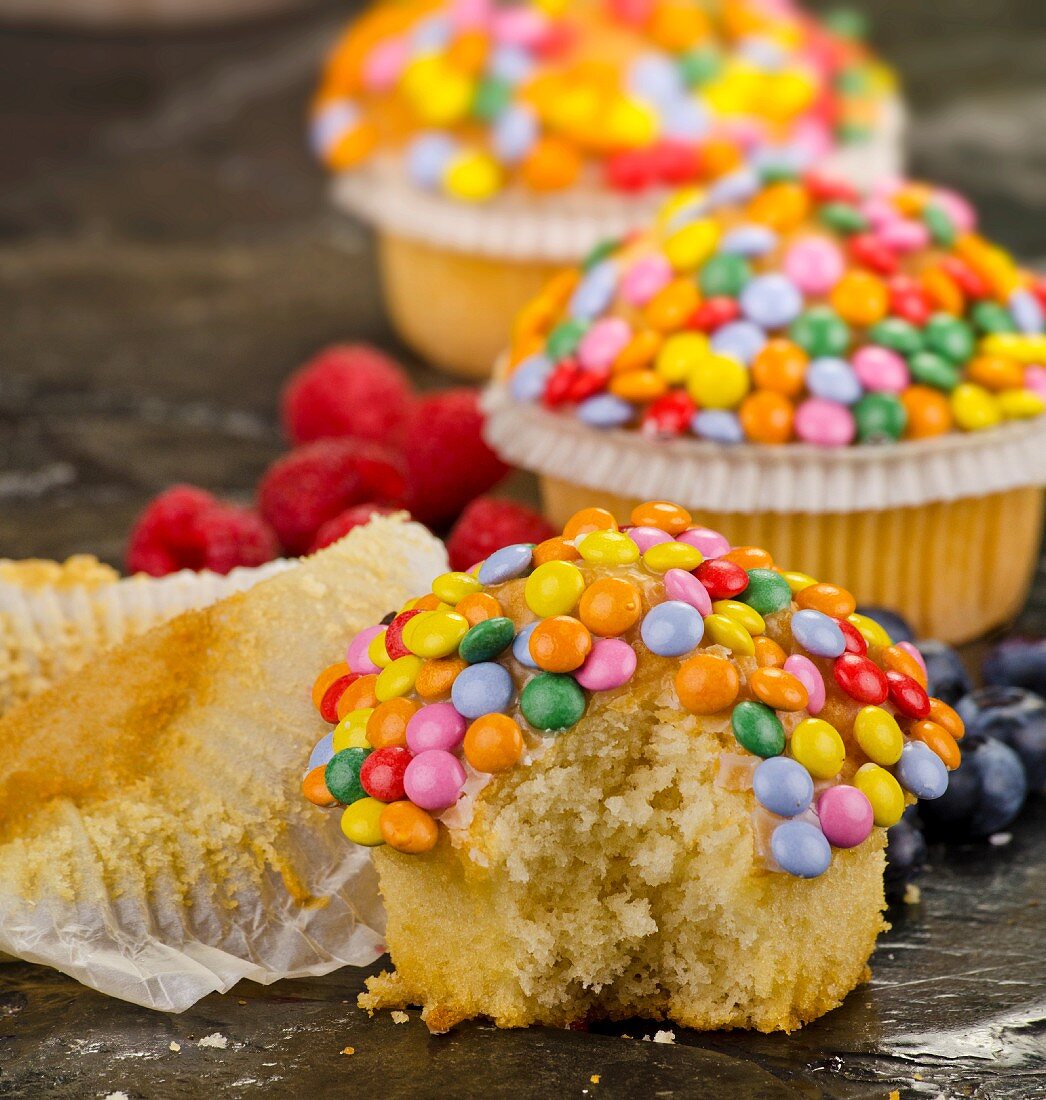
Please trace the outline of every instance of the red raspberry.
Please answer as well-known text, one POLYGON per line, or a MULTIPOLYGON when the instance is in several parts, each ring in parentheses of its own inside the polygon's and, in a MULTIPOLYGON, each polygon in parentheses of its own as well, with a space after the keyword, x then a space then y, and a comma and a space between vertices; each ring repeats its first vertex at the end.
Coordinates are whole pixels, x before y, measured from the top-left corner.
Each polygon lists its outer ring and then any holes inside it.
POLYGON ((542 516, 530 508, 513 502, 486 497, 481 497, 469 504, 452 530, 447 542, 451 568, 457 570, 467 570, 499 549, 517 543, 538 543, 555 535, 554 529, 542 516))
POLYGON ((320 527, 309 549, 309 553, 313 553, 341 539, 357 526, 365 525, 376 515, 388 515, 404 509, 384 505, 368 503, 352 506, 326 522, 320 527))
POLYGON ((309 550, 323 525, 353 505, 369 501, 394 506, 404 503, 407 490, 404 463, 396 453, 376 443, 352 439, 329 439, 314 442, 289 453, 271 465, 261 480, 258 491, 259 509, 289 553, 302 554, 309 550))
POLYGON ((286 434, 296 446, 322 438, 351 437, 397 445, 401 436, 403 420, 412 397, 409 381, 395 362, 379 351, 365 345, 334 345, 318 353, 289 378, 282 391, 282 417, 286 434))
POLYGON ((259 515, 251 510, 218 500, 208 492, 188 485, 178 485, 167 490, 155 498, 138 517, 129 537, 127 552, 128 571, 161 576, 183 569, 208 570, 224 574, 239 566, 257 566, 276 558, 278 547, 274 533, 259 515))
POLYGON ((506 475, 508 468, 485 443, 481 435, 484 417, 479 407, 478 390, 460 387, 419 398, 413 405, 407 420, 403 449, 406 460, 409 486, 408 507, 413 517, 431 526, 446 525, 455 519, 469 502, 488 490, 506 475))

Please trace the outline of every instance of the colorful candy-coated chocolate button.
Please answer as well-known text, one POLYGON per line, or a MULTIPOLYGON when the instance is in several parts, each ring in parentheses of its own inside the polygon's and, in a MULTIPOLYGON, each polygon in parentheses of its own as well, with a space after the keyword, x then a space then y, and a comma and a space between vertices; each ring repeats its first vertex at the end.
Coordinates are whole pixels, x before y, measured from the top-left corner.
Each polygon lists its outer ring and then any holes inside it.
POLYGON ((737 622, 741 626, 752 636, 762 635, 765 631, 766 625, 762 616, 751 606, 736 600, 717 600, 712 606, 712 612, 717 615, 722 615, 737 622))
POLYGON ((386 804, 372 797, 364 797, 349 804, 341 815, 341 828, 344 835, 351 841, 362 846, 372 847, 384 843, 380 825, 381 816, 386 804))
POLYGON ((603 638, 595 641, 583 665, 576 671, 575 678, 580 686, 591 691, 606 691, 621 687, 631 679, 637 666, 637 656, 633 647, 623 640, 615 638, 603 638))
POLYGON ((639 548, 641 553, 644 553, 653 546, 664 543, 673 541, 672 536, 662 530, 648 526, 638 527, 634 526, 627 529, 627 533, 639 548))
POLYGON ((512 649, 514 659, 525 667, 534 669, 538 667, 530 653, 529 646, 529 641, 533 632, 540 623, 534 622, 523 627, 516 636, 512 649))
POLYGON ((527 722, 534 728, 548 732, 558 732, 575 726, 584 713, 586 702, 584 692, 572 676, 560 674, 541 672, 524 686, 520 696, 520 709, 527 722))
POLYGON ((686 530, 692 522, 691 514, 679 505, 665 501, 650 501, 636 506, 631 513, 631 523, 637 526, 647 526, 660 529, 675 537, 686 530))
POLYGON ((888 682, 885 674, 880 667, 866 657, 851 653, 845 653, 836 659, 833 666, 833 675, 838 685, 850 696, 859 702, 877 705, 883 703, 888 698, 888 682))
POLYGON ((729 649, 734 653, 741 656, 753 656, 755 651, 753 637, 737 619, 723 614, 713 613, 704 620, 705 631, 711 642, 729 649))
POLYGON ((467 719, 474 719, 486 713, 506 711, 515 697, 515 686, 508 670, 500 664, 492 662, 481 662, 467 667, 459 673, 451 688, 451 700, 455 708, 467 719))
POLYGON ((796 596, 795 600, 798 608, 817 610, 834 619, 843 619, 856 611, 856 600, 847 590, 833 584, 818 583, 803 588, 796 596))
POLYGON ((808 692, 801 680, 786 670, 773 667, 755 669, 749 679, 749 684, 758 700, 775 709, 791 712, 806 709, 808 702, 808 692))
POLYGON ((786 660, 786 653, 777 642, 765 635, 761 635, 753 638, 757 666, 761 668, 783 668, 786 660))
POLYGON ((900 784, 919 799, 932 799, 940 797, 948 787, 948 771, 940 757, 924 744, 915 741, 905 744, 896 767, 896 774, 900 784))
POLYGON ((826 699, 826 689, 823 677, 817 666, 807 657, 801 654, 792 654, 783 661, 783 668, 798 679, 806 689, 808 697, 807 710, 812 715, 817 715, 823 709, 826 699))
POLYGON ((730 660, 714 654, 700 653, 689 658, 680 665, 675 677, 675 689, 681 705, 689 712, 701 715, 718 713, 730 707, 737 698, 740 688, 740 681, 736 667, 730 660))
POLYGON ((839 772, 846 757, 846 748, 841 736, 834 726, 819 718, 808 718, 800 722, 793 731, 790 741, 791 755, 804 766, 816 780, 833 779, 839 772))
POLYGON ((332 743, 335 752, 351 747, 362 748, 372 748, 367 738, 367 725, 374 708, 360 708, 347 713, 338 723, 331 735, 332 743))
POLYGON ((816 579, 804 573, 795 571, 786 571, 781 573, 789 587, 790 591, 795 595, 807 588, 817 583, 816 579))
POLYGON ((405 625, 403 633, 403 642, 412 653, 421 658, 441 658, 453 654, 470 628, 468 621, 464 616, 452 611, 428 611, 418 615, 405 625))
POLYGON ((719 558, 731 549, 729 541, 720 533, 706 527, 694 526, 683 530, 676 536, 678 541, 689 543, 701 551, 705 559, 719 558))
POLYGON ((704 586, 713 600, 735 598, 745 591, 750 582, 747 572, 741 567, 733 563, 718 558, 714 560, 707 560, 701 563, 693 573, 704 586))
POLYGON ((412 608, 399 613, 389 624, 383 636, 386 652, 390 660, 394 661, 409 654, 409 650, 402 640, 402 632, 411 619, 422 613, 422 609, 412 608))
POLYGON ((503 610, 498 600, 485 592, 477 592, 465 596, 455 607, 456 612, 464 616, 469 624, 473 627, 482 622, 503 616, 503 610))
POLYGON ((965 733, 965 726, 962 717, 948 704, 937 698, 930 698, 929 718, 938 725, 945 729, 954 739, 961 740, 965 733))
POLYGON ((601 637, 613 637, 624 633, 637 623, 642 613, 642 597, 637 587, 623 578, 603 577, 590 584, 583 594, 579 603, 579 617, 588 630, 601 637))
POLYGON ((404 772, 404 785, 407 796, 414 804, 426 810, 435 811, 446 809, 457 801, 466 779, 465 769, 455 755, 443 750, 431 749, 414 756, 404 772))
POLYGON ((683 602, 695 608, 703 617, 712 614, 712 602, 707 589, 693 574, 682 569, 669 569, 664 575, 665 592, 668 599, 683 602))
POLYGON ((583 537, 578 546, 579 553, 584 560, 593 564, 604 565, 627 565, 638 561, 640 554, 639 548, 627 533, 617 531, 596 531, 583 537))
POLYGON ((652 608, 643 619, 640 631, 643 642, 652 652, 660 656, 677 657, 690 653, 700 642, 704 634, 704 622, 701 615, 694 607, 681 601, 669 600, 652 608))
POLYGON ((781 755, 761 761, 753 773, 753 790, 757 800, 766 810, 784 817, 793 817, 807 809, 811 804, 814 793, 814 784, 808 771, 796 761, 781 755))
POLYGON ((786 581, 779 573, 767 568, 754 568, 747 571, 748 586, 737 596, 738 600, 751 606, 762 616, 770 615, 789 607, 792 599, 791 591, 786 581))
POLYGON ((950 772, 961 764, 961 754, 955 740, 947 730, 931 720, 920 720, 911 723, 908 731, 911 738, 926 745, 939 757, 950 772))
POLYGON ((468 728, 464 740, 464 754, 471 766, 480 772, 497 773, 508 770, 519 762, 524 746, 522 731, 515 720, 505 714, 489 714, 476 719, 468 728))
MULTIPOLYGON (((358 677, 344 687, 337 699, 334 717, 330 717, 326 712, 322 712, 326 721, 339 721, 352 711, 357 709, 376 706, 378 702, 374 689, 377 681, 377 676, 372 674, 358 677)), ((328 692, 325 701, 329 698, 330 692, 339 690, 335 684, 328 692)))
POLYGON ((384 806, 379 817, 379 828, 383 839, 392 849, 411 854, 417 854, 429 851, 436 846, 438 838, 438 826, 429 813, 407 800, 401 800, 384 806))
POLYGON ((367 720, 367 741, 374 748, 406 745, 406 731, 408 723, 419 708, 418 703, 400 696, 380 703, 375 707, 367 720))
POLYGON ((544 541, 536 546, 533 553, 533 562, 535 566, 554 560, 573 561, 579 560, 580 555, 573 543, 562 537, 554 537, 544 541))
POLYGON ((320 807, 329 807, 337 804, 337 799, 331 794, 326 785, 325 776, 326 764, 312 766, 303 779, 301 789, 302 795, 311 803, 320 807))
POLYGON ((695 364, 687 380, 687 391, 700 408, 712 410, 734 408, 750 389, 750 378, 747 368, 737 360, 729 356, 711 353, 695 364))
POLYGON ((383 670, 392 660, 385 642, 387 631, 387 627, 373 637, 368 647, 367 656, 371 663, 383 670))
POLYGON ((653 546, 642 555, 642 560, 645 567, 653 572, 662 574, 671 569, 679 569, 690 572, 703 562, 703 556, 698 549, 686 543, 675 541, 670 541, 653 546))
POLYGON ((349 644, 347 652, 346 661, 349 670, 360 675, 375 674, 379 671, 378 667, 368 656, 369 647, 374 638, 384 632, 384 627, 376 625, 367 628, 357 633, 349 644))
POLYGON ((529 646, 530 654, 537 666, 545 671, 561 673, 573 671, 581 666, 591 650, 592 640, 590 632, 579 620, 569 616, 555 616, 541 621, 530 635, 529 646))
POLYGON ((409 654, 392 661, 378 676, 374 687, 375 695, 380 703, 393 698, 405 695, 413 689, 419 671, 423 662, 419 657, 409 654))
POLYGON ((415 682, 415 690, 424 700, 431 701, 448 697, 454 680, 467 664, 458 657, 424 660, 415 682))
POLYGON ((471 627, 461 640, 458 651, 460 657, 470 664, 491 661, 503 652, 513 642, 515 635, 514 622, 509 618, 501 616, 482 621, 471 627))
POLYGON ((796 611, 791 620, 791 627, 794 639, 809 653, 823 657, 837 657, 846 651, 846 640, 837 622, 821 612, 808 609, 796 611))
POLYGON ((360 782, 367 794, 385 803, 404 798, 403 775, 407 766, 412 758, 412 754, 407 748, 399 746, 392 746, 373 751, 362 764, 360 772, 360 782))
POLYGON ((838 619, 837 621, 846 641, 846 653, 862 656, 866 655, 868 651, 868 645, 863 636, 852 623, 845 619, 838 619))
POLYGON ((791 820, 779 825, 771 835, 771 852, 778 865, 786 872, 800 878, 815 878, 826 872, 831 864, 831 850, 829 842, 819 828, 807 821, 791 820))
POLYGON ((575 512, 567 521, 563 530, 563 538, 572 540, 595 531, 605 530, 616 531, 618 527, 617 522, 612 514, 606 509, 599 507, 588 507, 575 512))
POLYGON ((854 734, 862 750, 872 762, 882 765, 893 765, 899 760, 904 743, 904 738, 896 719, 887 711, 877 706, 865 706, 858 713, 854 721, 854 734))
POLYGON ((889 635, 879 623, 867 616, 858 614, 852 614, 847 617, 848 621, 858 630, 869 646, 885 647, 891 645, 892 641, 889 635))
POLYGON ((925 689, 917 680, 901 672, 889 669, 886 673, 890 700, 899 712, 908 718, 925 719, 930 715, 930 700, 925 689))
POLYGON ((854 786, 864 793, 872 807, 874 824, 879 827, 890 828, 900 820, 904 813, 905 803, 903 790, 892 774, 876 763, 868 763, 859 768, 853 779, 854 786))
POLYGON ((407 724, 405 734, 407 746, 414 755, 432 749, 440 749, 446 751, 453 751, 459 747, 464 736, 466 728, 466 720, 449 702, 439 702, 422 707, 412 715, 407 724))
MULTIPOLYGON (((524 598, 531 611, 542 617, 568 614, 574 610, 585 587, 584 579, 579 569, 573 563, 561 561, 551 561, 537 567, 525 582, 524 598)), ((598 533, 587 538, 600 537, 598 533)))
POLYGON ((468 573, 460 572, 448 572, 437 578, 432 585, 432 591, 441 600, 452 605, 456 605, 467 596, 481 591, 482 586, 478 578, 468 573))
POLYGON ((367 795, 360 781, 360 771, 365 760, 370 753, 370 749, 348 748, 334 754, 325 769, 324 778, 328 791, 338 802, 347 805, 367 795))
POLYGON ((817 810, 822 830, 827 840, 836 847, 845 849, 855 847, 868 838, 873 826, 873 810, 869 800, 861 790, 845 783, 829 788, 822 793, 817 804, 817 810))
POLYGON ((346 662, 340 662, 331 665, 324 669, 314 682, 311 694, 313 705, 318 710, 322 709, 323 701, 329 689, 339 680, 344 680, 352 674, 352 670, 346 662))
POLYGON ((784 730, 779 719, 773 710, 761 703, 752 701, 742 701, 735 706, 731 718, 731 724, 735 737, 740 744, 751 753, 765 758, 780 755, 784 750, 786 742, 784 730))
POLYGON ((529 544, 514 544, 496 551, 485 560, 481 566, 477 578, 482 585, 496 585, 521 576, 529 570, 533 556, 533 546, 529 544))
POLYGON ((311 752, 308 763, 308 769, 311 770, 317 767, 325 767, 335 752, 334 743, 334 735, 332 731, 319 740, 311 752))

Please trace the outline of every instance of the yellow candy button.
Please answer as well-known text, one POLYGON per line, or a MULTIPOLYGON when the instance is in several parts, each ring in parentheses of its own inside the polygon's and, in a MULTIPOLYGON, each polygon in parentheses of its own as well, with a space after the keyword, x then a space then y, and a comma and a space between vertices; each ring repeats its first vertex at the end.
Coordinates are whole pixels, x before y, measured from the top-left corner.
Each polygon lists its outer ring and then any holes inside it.
POLYGON ((366 737, 366 728, 367 722, 373 712, 373 708, 362 708, 349 712, 334 729, 332 737, 333 746, 335 753, 347 748, 372 748, 366 737))
POLYGON ((420 656, 406 655, 391 662, 378 676, 374 689, 376 698, 381 702, 404 695, 412 690, 422 663, 420 656))
POLYGON ((705 636, 715 644, 726 647, 736 654, 746 656, 754 656, 755 649, 752 636, 738 621, 723 614, 713 614, 704 618, 705 636))
POLYGON ((438 658, 448 656, 456 651, 461 640, 469 628, 468 620, 463 616, 451 611, 432 611, 419 614, 409 621, 404 628, 402 640, 405 647, 418 657, 429 658, 438 658))
POLYGON ((854 722, 854 734, 861 748, 872 762, 882 765, 890 765, 896 763, 900 758, 904 743, 903 735, 895 718, 888 712, 877 706, 866 706, 858 712, 854 722))
POLYGON ((446 170, 443 181, 445 189, 453 197, 466 201, 481 202, 489 198, 497 192, 501 185, 501 170, 497 162, 487 154, 478 151, 463 153, 452 161, 446 170))
POLYGON ((869 646, 887 647, 893 644, 890 635, 877 621, 861 614, 855 613, 848 616, 848 620, 858 631, 869 646))
POLYGON ((805 589, 818 583, 816 579, 804 573, 795 571, 781 573, 794 596, 805 589))
POLYGON ((1046 401, 1036 392, 1026 389, 1010 389, 997 394, 997 401, 1003 416, 1008 419, 1017 419, 1032 418, 1040 415, 1046 411, 1046 401))
POLYGON ((669 261, 676 270, 682 272, 693 272, 711 256, 719 240, 720 232, 718 224, 710 219, 703 219, 686 225, 668 237, 664 245, 664 252, 669 261))
POLYGON ((710 354, 695 364, 687 380, 687 390, 700 407, 710 409, 729 409, 738 405, 750 388, 749 373, 742 363, 726 355, 710 354))
POLYGON ((972 383, 962 383, 951 393, 950 402, 956 423, 965 431, 978 431, 993 428, 1001 422, 1003 414, 998 401, 995 396, 983 387, 972 383))
POLYGON ((752 636, 765 634, 765 621, 758 611, 746 604, 739 601, 729 600, 719 600, 712 603, 714 614, 723 615, 738 623, 752 636))
POLYGON ((380 668, 384 668, 391 662, 391 658, 388 653, 385 646, 385 637, 386 631, 384 629, 372 639, 368 646, 367 654, 372 663, 376 665, 380 668))
POLYGON ((345 809, 341 818, 341 827, 344 834, 350 841, 363 846, 375 846, 385 843, 380 828, 380 817, 387 804, 370 797, 365 797, 354 802, 345 809))
POLYGON ((643 563, 651 572, 664 573, 674 568, 690 571, 697 568, 703 561, 703 556, 697 548, 683 542, 667 541, 650 547, 642 556, 643 563))
POLYGON ((873 819, 876 826, 888 828, 896 824, 902 817, 905 807, 905 798, 901 787, 892 774, 875 763, 868 763, 859 768, 854 777, 853 783, 867 798, 873 809, 873 819))
POLYGON ((432 585, 432 591, 440 600, 454 606, 468 595, 483 590, 483 586, 476 577, 464 572, 448 572, 437 578, 432 585))
MULTIPOLYGON (((576 606, 585 588, 584 578, 578 567, 566 561, 554 560, 538 566, 526 581, 524 591, 525 602, 532 611, 543 618, 570 614, 576 606)), ((616 532, 595 532, 582 542, 582 547, 593 538, 620 533, 616 532)))
POLYGON ((981 342, 980 349, 984 354, 1005 356, 1026 364, 1034 364, 1046 360, 1046 336, 1002 333, 986 336, 981 342))
POLYGON ((814 779, 829 779, 837 776, 846 756, 845 745, 838 731, 826 721, 816 718, 806 718, 793 731, 790 743, 791 755, 808 770, 814 779))
POLYGON ((634 563, 639 559, 640 553, 638 546, 627 534, 618 531, 600 530, 585 535, 577 545, 578 552, 584 560, 593 564, 606 565, 625 565, 634 563))
POLYGON ((697 365, 709 355, 709 345, 707 337, 701 332, 681 332, 670 336, 664 341, 655 359, 654 368, 668 383, 676 385, 685 383, 697 365))

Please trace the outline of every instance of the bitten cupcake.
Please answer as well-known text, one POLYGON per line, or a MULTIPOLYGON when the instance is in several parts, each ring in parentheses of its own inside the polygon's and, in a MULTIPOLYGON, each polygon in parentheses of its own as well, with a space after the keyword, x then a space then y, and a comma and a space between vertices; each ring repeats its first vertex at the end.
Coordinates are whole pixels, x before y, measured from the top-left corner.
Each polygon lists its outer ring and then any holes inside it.
POLYGON ((650 216, 667 186, 714 181, 729 194, 741 163, 753 157, 793 167, 830 153, 838 167, 864 182, 898 172, 902 113, 890 73, 871 57, 857 36, 831 30, 782 0, 593 0, 495 5, 486 0, 413 1, 379 6, 353 24, 331 55, 315 101, 310 135, 315 153, 334 174, 334 202, 377 227, 385 295, 392 320, 406 341, 431 361, 459 373, 486 377, 512 315, 561 263, 575 263, 601 240, 629 231, 650 216))
POLYGON ((674 503, 639 504, 624 530, 604 508, 587 507, 569 519, 560 537, 501 548, 469 573, 444 573, 426 594, 349 639, 344 661, 321 672, 312 697, 333 729, 314 746, 302 784, 306 799, 334 810, 349 841, 372 847, 388 918, 386 938, 396 971, 369 980, 363 1008, 422 1006, 429 1029, 439 1032, 470 1016, 491 1017, 499 1026, 566 1025, 592 1017, 666 1019, 687 1027, 791 1030, 838 1005, 861 979, 882 924, 884 835, 910 801, 941 796, 960 757, 961 720, 949 706, 927 695, 925 669, 914 645, 892 643, 881 627, 856 613, 852 593, 779 568, 767 550, 731 545, 674 503))
POLYGON ((835 576, 863 602, 904 609, 925 636, 965 641, 1013 617, 1026 595, 1040 543, 1046 470, 1046 340, 1043 319, 1046 283, 1021 270, 1007 253, 978 234, 973 209, 954 192, 919 183, 891 183, 866 193, 817 171, 798 174, 752 170, 726 199, 714 190, 681 194, 665 206, 652 229, 609 245, 583 268, 556 280, 520 314, 498 381, 488 394, 488 439, 503 458, 538 473, 549 518, 561 523, 582 501, 597 501, 624 521, 638 498, 667 495, 698 511, 736 543, 774 544, 814 575, 835 576))

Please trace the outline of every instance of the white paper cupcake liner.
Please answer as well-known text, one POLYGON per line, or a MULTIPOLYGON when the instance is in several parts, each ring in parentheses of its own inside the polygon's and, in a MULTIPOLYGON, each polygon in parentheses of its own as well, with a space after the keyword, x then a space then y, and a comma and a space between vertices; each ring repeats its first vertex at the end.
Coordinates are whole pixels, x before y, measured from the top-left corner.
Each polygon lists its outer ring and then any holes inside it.
MULTIPOLYGON (((468 204, 420 189, 408 180, 398 157, 385 156, 335 178, 331 190, 333 204, 384 231, 435 247, 468 254, 508 260, 559 263, 573 263, 598 244, 649 224, 672 190, 664 189, 632 195, 609 191, 593 183, 556 194, 536 195, 519 187, 508 189, 487 203, 468 204)), ((903 137, 905 108, 897 96, 885 101, 882 120, 869 140, 842 148, 825 160, 825 168, 839 172, 861 187, 901 174, 904 166, 903 137)))
POLYGON ((91 657, 187 610, 204 607, 291 567, 295 563, 279 559, 257 568, 237 568, 227 575, 186 570, 161 578, 138 575, 99 586, 68 586, 29 588, 0 581, 0 713, 84 666, 91 657))
POLYGON ((631 499, 672 499, 714 512, 819 514, 885 510, 987 495, 1026 486, 1046 485, 1046 417, 1007 424, 995 430, 886 445, 864 445, 827 449, 801 443, 774 447, 751 445, 725 446, 695 439, 651 440, 634 431, 593 429, 570 416, 514 401, 502 384, 494 383, 483 396, 487 417, 484 435, 503 460, 539 474, 631 499))
MULTIPOLYGON (((354 633, 429 585, 447 567, 445 547, 425 529, 400 517, 381 517, 309 559, 266 567, 266 581, 235 601, 220 602, 179 628, 172 621, 147 638, 134 637, 44 697, 29 701, 0 720, 0 760, 14 801, 8 806, 0 790, 0 953, 56 968, 103 993, 155 1009, 180 1012, 212 991, 226 991, 243 977, 267 984, 281 978, 324 974, 346 964, 367 965, 383 952, 384 912, 369 851, 345 840, 337 811, 326 813, 304 801, 299 785, 313 744, 328 731, 309 698, 312 679, 354 633), (171 676, 190 685, 167 716, 155 717, 171 676), (150 735, 138 723, 157 722, 155 749, 141 753, 150 735), (112 785, 92 779, 99 760, 112 785), (63 745, 68 759, 48 767, 63 745)), ((168 609, 179 591, 187 608, 201 601, 199 586, 179 581, 134 586, 168 609)))

